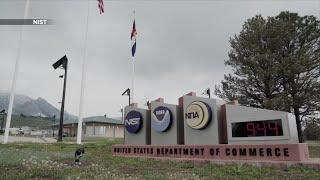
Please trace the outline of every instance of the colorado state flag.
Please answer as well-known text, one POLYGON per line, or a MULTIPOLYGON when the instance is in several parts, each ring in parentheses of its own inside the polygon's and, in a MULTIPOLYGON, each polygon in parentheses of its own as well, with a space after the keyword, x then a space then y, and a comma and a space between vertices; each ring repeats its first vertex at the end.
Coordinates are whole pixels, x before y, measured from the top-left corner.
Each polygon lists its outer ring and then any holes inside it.
POLYGON ((135 21, 134 19, 133 26, 131 34, 132 49, 132 57, 134 57, 136 50, 136 40, 137 32, 135 26, 135 21))

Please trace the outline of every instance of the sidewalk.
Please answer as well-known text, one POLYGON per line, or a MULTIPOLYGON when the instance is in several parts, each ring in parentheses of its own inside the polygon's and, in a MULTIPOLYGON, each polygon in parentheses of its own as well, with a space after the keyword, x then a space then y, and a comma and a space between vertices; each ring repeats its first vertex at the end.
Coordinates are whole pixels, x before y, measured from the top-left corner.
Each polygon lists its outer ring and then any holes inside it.
MULTIPOLYGON (((53 143, 57 142, 57 140, 51 137, 31 137, 15 136, 9 136, 9 141, 7 142, 11 143, 22 142, 41 143, 53 143)), ((4 136, 2 135, 0 135, 0 143, 3 143, 3 140, 4 136)))

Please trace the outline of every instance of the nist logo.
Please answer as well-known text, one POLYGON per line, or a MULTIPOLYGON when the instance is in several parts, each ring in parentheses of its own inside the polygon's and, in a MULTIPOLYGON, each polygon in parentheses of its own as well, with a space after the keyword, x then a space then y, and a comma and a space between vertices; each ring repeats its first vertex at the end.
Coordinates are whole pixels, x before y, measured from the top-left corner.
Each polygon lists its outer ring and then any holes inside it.
POLYGON ((138 124, 138 120, 139 122, 140 118, 132 118, 130 119, 126 119, 125 121, 127 125, 134 125, 138 124))
POLYGON ((128 113, 125 119, 125 126, 126 130, 130 133, 138 133, 142 126, 143 120, 142 114, 140 112, 133 110, 129 112, 128 113))
POLYGON ((47 19, 33 19, 32 22, 33 25, 47 25, 48 21, 47 19))

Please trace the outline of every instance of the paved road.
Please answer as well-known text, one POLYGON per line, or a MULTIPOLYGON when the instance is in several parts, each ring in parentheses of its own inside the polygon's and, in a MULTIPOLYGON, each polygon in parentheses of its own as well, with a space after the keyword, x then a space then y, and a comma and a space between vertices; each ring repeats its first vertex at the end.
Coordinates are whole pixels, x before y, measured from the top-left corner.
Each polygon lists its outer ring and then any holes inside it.
MULTIPOLYGON (((9 143, 16 142, 23 142, 40 143, 53 143, 57 142, 57 140, 53 138, 49 137, 31 137, 15 136, 9 136, 9 143)), ((2 143, 4 138, 1 134, 0 139, 0 143, 2 143)))

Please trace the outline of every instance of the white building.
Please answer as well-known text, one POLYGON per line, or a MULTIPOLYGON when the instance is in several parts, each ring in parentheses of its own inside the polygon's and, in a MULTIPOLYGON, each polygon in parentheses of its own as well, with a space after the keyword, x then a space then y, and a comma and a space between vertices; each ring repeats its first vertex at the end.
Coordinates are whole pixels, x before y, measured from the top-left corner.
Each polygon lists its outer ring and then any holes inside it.
MULTIPOLYGON (((116 119, 103 116, 96 116, 94 117, 84 118, 83 121, 83 132, 85 137, 104 137, 119 138, 123 138, 124 136, 124 125, 122 121, 116 119)), ((72 120, 74 121, 70 121, 64 122, 63 131, 67 136, 77 136, 78 122, 78 120, 72 120)), ((57 129, 59 126, 59 124, 55 124, 54 127, 57 129)))

